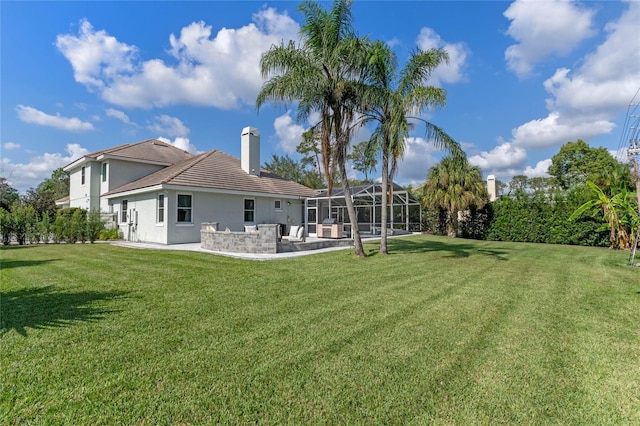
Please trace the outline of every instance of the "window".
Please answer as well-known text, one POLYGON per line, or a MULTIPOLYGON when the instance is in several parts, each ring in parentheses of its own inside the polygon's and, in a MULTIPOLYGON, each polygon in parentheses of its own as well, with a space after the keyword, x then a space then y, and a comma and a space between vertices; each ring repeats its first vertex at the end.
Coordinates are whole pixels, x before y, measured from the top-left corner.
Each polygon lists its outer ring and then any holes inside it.
POLYGON ((102 163, 102 168, 101 173, 103 183, 104 182, 106 182, 107 178, 107 163, 105 162, 106 163, 102 163))
POLYGON ((157 204, 157 221, 158 223, 162 223, 164 222, 165 200, 165 196, 164 194, 160 194, 158 195, 157 204))
POLYGON ((244 222, 254 222, 255 200, 251 199, 245 199, 244 202, 244 222))
POLYGON ((275 200, 274 202, 274 206, 275 210, 282 210, 282 200, 275 200))
POLYGON ((184 194, 178 194, 177 211, 177 222, 182 223, 192 223, 192 196, 184 194))
POLYGON ((127 200, 123 200, 121 204, 121 223, 127 223, 127 216, 128 202, 127 200))
POLYGON ((84 185, 85 183, 85 169, 84 165, 81 169, 81 184, 84 185))

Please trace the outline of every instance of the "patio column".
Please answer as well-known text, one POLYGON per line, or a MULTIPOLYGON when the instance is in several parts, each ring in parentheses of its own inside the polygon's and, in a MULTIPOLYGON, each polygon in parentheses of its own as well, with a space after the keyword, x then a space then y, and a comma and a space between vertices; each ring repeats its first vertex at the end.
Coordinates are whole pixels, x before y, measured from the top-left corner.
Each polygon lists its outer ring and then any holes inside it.
POLYGON ((405 191, 405 207, 406 207, 405 211, 406 217, 405 216, 406 228, 407 233, 409 230, 409 202, 408 191, 405 191))

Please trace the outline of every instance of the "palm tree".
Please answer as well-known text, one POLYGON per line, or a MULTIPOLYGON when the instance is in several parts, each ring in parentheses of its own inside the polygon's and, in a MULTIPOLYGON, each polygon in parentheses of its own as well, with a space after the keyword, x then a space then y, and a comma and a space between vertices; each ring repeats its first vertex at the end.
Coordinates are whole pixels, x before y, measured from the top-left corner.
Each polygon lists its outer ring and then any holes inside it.
POLYGON ((328 13, 317 2, 305 1, 298 7, 304 17, 304 23, 301 29, 302 45, 298 47, 293 41, 272 46, 261 58, 261 72, 264 79, 269 78, 263 85, 256 101, 258 110, 268 99, 277 103, 298 102, 297 117, 299 121, 306 120, 312 112, 318 111, 320 115, 319 127, 323 165, 328 190, 331 195, 332 183, 331 174, 333 161, 340 173, 348 213, 351 223, 356 256, 365 257, 346 171, 347 150, 350 143, 355 109, 358 104, 358 91, 364 67, 366 39, 357 38, 352 27, 351 0, 334 0, 332 8, 328 13))
POLYGON ((603 227, 599 230, 609 230, 610 242, 610 248, 619 248, 624 249, 629 247, 630 243, 630 237, 635 234, 638 224, 638 213, 636 212, 635 199, 636 194, 628 191, 624 183, 619 187, 614 195, 610 196, 593 182, 587 180, 587 184, 592 191, 593 198, 580 206, 570 216, 569 220, 574 220, 585 213, 590 212, 594 214, 602 213, 603 227))
POLYGON ((446 224, 448 236, 453 237, 457 236, 458 213, 472 207, 481 208, 485 205, 488 199, 488 194, 483 181, 481 170, 476 166, 471 166, 464 157, 447 156, 443 158, 440 163, 430 169, 425 183, 423 187, 423 202, 427 207, 442 209, 446 212, 446 224))
POLYGON ((382 231, 379 253, 388 254, 386 229, 387 225, 387 206, 399 160, 403 158, 406 147, 406 140, 412 127, 411 121, 422 121, 426 128, 425 137, 439 149, 445 149, 458 156, 463 155, 460 146, 439 127, 419 117, 420 113, 430 108, 444 107, 446 100, 446 93, 444 89, 425 85, 432 71, 443 62, 448 62, 448 53, 441 49, 418 50, 412 54, 409 60, 402 70, 398 70, 396 56, 387 45, 378 41, 371 45, 367 78, 368 85, 363 104, 363 123, 375 122, 377 126, 372 135, 371 141, 382 153, 381 170, 382 199, 381 222, 382 231))

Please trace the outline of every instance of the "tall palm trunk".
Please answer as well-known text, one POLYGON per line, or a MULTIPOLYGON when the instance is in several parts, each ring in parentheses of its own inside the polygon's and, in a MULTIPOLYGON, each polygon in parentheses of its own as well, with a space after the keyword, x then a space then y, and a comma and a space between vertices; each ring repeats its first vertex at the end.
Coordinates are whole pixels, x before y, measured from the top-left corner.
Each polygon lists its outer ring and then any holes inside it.
POLYGON ((351 232, 354 242, 355 254, 359 257, 365 257, 366 255, 364 251, 359 229, 355 207, 351 195, 351 191, 348 179, 345 163, 341 161, 339 166, 346 206, 350 222, 351 222, 351 232))
POLYGON ((350 121, 350 116, 345 117, 338 107, 333 108, 334 132, 336 139, 336 154, 335 159, 338 166, 341 178, 345 202, 351 226, 351 234, 354 241, 355 254, 359 257, 365 257, 366 255, 364 251, 360 234, 355 207, 353 203, 346 167, 347 150, 349 145, 350 137, 350 130, 343 127, 345 121, 350 121))
POLYGON ((385 137, 384 145, 382 149, 381 184, 382 197, 381 204, 381 237, 379 251, 380 254, 388 254, 387 239, 387 231, 386 231, 388 219, 388 189, 389 185, 388 183, 389 147, 388 141, 385 137))

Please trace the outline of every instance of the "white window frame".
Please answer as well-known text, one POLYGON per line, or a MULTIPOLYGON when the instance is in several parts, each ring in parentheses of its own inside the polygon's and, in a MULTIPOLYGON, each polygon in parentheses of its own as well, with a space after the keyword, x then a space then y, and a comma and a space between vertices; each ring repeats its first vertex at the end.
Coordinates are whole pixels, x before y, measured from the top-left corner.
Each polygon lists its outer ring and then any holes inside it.
POLYGON ((121 214, 120 212, 121 223, 125 224, 128 223, 128 210, 127 212, 128 206, 128 199, 127 201, 126 199, 121 201, 121 214))
POLYGON ((176 223, 182 225, 190 225, 194 223, 193 220, 194 201, 194 197, 192 193, 177 193, 176 196, 176 223), (182 209, 188 209, 190 213, 190 221, 181 221, 179 211, 182 209), (183 207, 179 206, 179 200, 181 196, 186 196, 190 197, 190 207, 183 207))
POLYGON ((81 185, 85 185, 86 179, 86 167, 84 166, 82 166, 81 171, 81 185))
POLYGON ((243 203, 243 217, 244 223, 255 223, 255 214, 256 200, 253 198, 244 198, 243 203), (251 201, 253 203, 251 209, 247 208, 247 201, 251 201), (251 212, 252 220, 247 220, 247 212, 251 212))
POLYGON ((164 193, 160 193, 156 198, 157 205, 156 212, 156 223, 160 225, 163 225, 165 221, 166 211, 166 202, 167 198, 165 194, 164 193))
POLYGON ((274 200, 274 209, 277 211, 282 211, 283 209, 283 204, 281 199, 278 199, 274 200))
POLYGON ((106 182, 107 180, 107 168, 108 170, 107 163, 105 162, 103 162, 101 166, 101 180, 102 182, 106 182))

